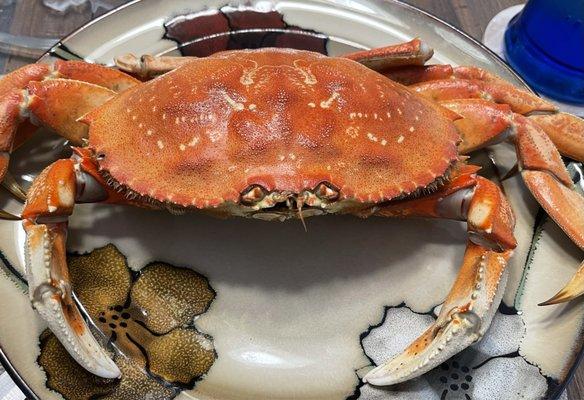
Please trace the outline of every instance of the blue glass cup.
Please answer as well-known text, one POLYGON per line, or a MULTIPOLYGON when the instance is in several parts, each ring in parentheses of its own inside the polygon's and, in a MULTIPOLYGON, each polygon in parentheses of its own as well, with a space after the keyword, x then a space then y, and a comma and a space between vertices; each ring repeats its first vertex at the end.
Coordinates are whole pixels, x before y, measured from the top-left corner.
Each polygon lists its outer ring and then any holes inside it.
POLYGON ((505 33, 505 46, 507 62, 537 91, 557 100, 579 104, 584 104, 584 0, 529 0, 522 11, 511 20, 505 33))

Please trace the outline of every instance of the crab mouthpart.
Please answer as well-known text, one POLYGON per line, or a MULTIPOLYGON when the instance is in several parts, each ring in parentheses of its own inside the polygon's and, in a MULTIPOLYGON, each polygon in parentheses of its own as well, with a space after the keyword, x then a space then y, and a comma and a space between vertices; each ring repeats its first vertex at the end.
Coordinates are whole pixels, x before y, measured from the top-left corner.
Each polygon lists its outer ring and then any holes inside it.
POLYGON ((291 192, 273 192, 266 195, 261 201, 257 202, 251 215, 254 219, 269 220, 278 220, 282 221, 294 218, 300 219, 306 231, 306 226, 304 218, 312 216, 324 214, 326 212, 323 205, 327 205, 319 201, 312 201, 316 196, 310 192, 306 191, 299 194, 291 192))

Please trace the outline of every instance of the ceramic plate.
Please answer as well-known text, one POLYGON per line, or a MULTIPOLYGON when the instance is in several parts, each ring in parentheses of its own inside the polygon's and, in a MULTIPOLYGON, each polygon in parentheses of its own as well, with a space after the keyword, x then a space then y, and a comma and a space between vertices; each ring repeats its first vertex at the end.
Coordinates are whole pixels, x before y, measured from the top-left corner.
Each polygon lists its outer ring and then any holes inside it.
MULTIPOLYGON (((462 258, 466 234, 464 225, 459 222, 341 217, 309 218, 307 233, 299 222, 275 223, 241 219, 219 220, 199 215, 178 216, 132 208, 91 205, 78 206, 71 220, 68 246, 73 280, 77 295, 96 325, 125 356, 115 355, 124 375, 121 381, 102 381, 85 374, 71 361, 30 307, 22 274, 24 234, 19 223, 0 222, 1 273, 0 280, 0 342, 6 367, 31 398, 168 398, 212 400, 251 399, 534 399, 558 397, 579 358, 584 314, 580 301, 553 307, 536 307, 537 303, 550 297, 571 277, 580 262, 581 253, 538 208, 518 178, 503 183, 518 218, 516 232, 520 244, 509 266, 509 279, 502 304, 485 339, 433 371, 404 384, 382 389, 361 384, 359 378, 370 368, 400 350, 432 322, 455 277, 462 258)), ((223 49, 268 46, 303 48, 334 55, 408 40, 419 35, 435 49, 434 62, 479 65, 520 86, 524 84, 502 62, 474 40, 432 16, 396 1, 354 0, 254 0, 241 2, 177 0, 132 2, 83 27, 64 40, 40 61, 77 58, 111 65, 113 56, 125 53, 178 54, 204 56, 223 49)), ((16 153, 11 169, 26 184, 50 160, 70 154, 61 139, 41 133, 16 153)), ((496 179, 515 163, 512 148, 501 144, 474 157, 486 176, 496 179)), ((20 205, 4 197, 0 206, 19 213, 20 205)), ((579 183, 580 169, 572 165, 573 176, 579 183)))

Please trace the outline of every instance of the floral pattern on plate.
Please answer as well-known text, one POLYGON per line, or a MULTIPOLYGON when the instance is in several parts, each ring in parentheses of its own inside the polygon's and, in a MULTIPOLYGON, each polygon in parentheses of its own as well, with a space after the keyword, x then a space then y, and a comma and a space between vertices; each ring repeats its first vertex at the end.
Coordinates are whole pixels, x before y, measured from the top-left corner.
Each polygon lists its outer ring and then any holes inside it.
MULTIPOLYGON (((490 399, 511 400, 521 398, 535 399, 544 397, 548 388, 547 380, 539 371, 537 367, 527 362, 518 352, 521 340, 525 333, 525 326, 520 316, 515 313, 505 314, 498 311, 489 329, 482 340, 463 351, 439 367, 420 377, 388 388, 382 388, 365 385, 360 388, 359 400, 375 400, 404 399, 404 392, 415 394, 415 398, 449 400, 459 399, 476 400, 490 399)), ((415 313, 406 306, 388 308, 384 319, 380 325, 371 329, 361 340, 365 353, 377 364, 381 363, 401 351, 403 347, 433 323, 436 315, 415 313), (403 330, 404 325, 411 329, 403 330)))
POLYGON ((204 57, 219 51, 241 49, 272 47, 303 49, 326 54, 327 37, 323 34, 293 26, 286 23, 282 14, 277 11, 260 12, 251 8, 245 9, 229 7, 225 7, 212 13, 204 12, 180 16, 174 18, 165 24, 166 37, 176 41, 183 56, 191 56, 204 57))
POLYGON ((110 344, 114 360, 122 372, 120 380, 98 378, 82 369, 68 354, 52 333, 45 331, 41 334, 40 343, 41 351, 38 362, 46 372, 48 387, 60 393, 68 400, 93 398, 115 399, 172 398, 183 388, 190 388, 208 372, 216 357, 211 337, 198 332, 193 325, 194 319, 208 309, 215 295, 206 278, 191 270, 157 262, 147 265, 138 273, 133 274, 128 267, 125 258, 114 245, 108 245, 84 255, 70 255, 68 259, 72 284, 80 301, 91 318, 110 344))

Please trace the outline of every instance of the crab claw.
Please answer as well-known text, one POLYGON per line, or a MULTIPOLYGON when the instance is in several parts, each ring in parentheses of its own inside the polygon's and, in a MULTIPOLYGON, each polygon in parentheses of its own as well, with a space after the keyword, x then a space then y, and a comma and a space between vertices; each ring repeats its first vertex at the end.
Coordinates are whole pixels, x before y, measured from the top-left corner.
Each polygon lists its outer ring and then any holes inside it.
POLYGON ((391 385, 411 379, 427 372, 482 338, 489 326, 502 296, 506 281, 505 267, 516 243, 513 232, 515 222, 510 207, 500 189, 492 182, 475 175, 476 169, 471 166, 463 166, 456 176, 439 191, 427 197, 394 203, 379 209, 376 215, 389 216, 414 216, 467 220, 469 238, 461 269, 442 307, 435 323, 401 353, 382 365, 370 371, 362 380, 375 385, 391 385))
POLYGON ((116 365, 98 343, 89 330, 72 298, 67 271, 61 269, 65 254, 66 223, 45 224, 37 225, 29 223, 24 223, 27 234, 26 253, 27 277, 32 304, 37 311, 48 324, 52 332, 56 335, 67 350, 79 364, 94 374, 106 378, 117 378, 121 373, 116 365))
POLYGON ((392 385, 420 375, 434 368, 482 338, 489 326, 496 310, 493 305, 499 303, 502 294, 496 289, 505 287, 506 274, 502 273, 511 252, 498 253, 469 242, 459 275, 434 324, 400 354, 386 363, 370 371, 363 380, 374 385, 392 385))
MULTIPOLYGON (((83 201, 82 192, 92 183, 84 178, 78 184, 77 174, 84 176, 80 168, 73 160, 58 160, 48 167, 35 179, 28 196, 23 215, 26 238, 25 254, 26 272, 30 298, 34 307, 46 322, 51 330, 75 360, 83 367, 94 374, 106 378, 117 378, 120 374, 120 370, 93 336, 82 315, 73 300, 66 260, 67 219, 72 212, 76 199, 83 201)), ((87 192, 95 193, 95 188, 87 192)))

